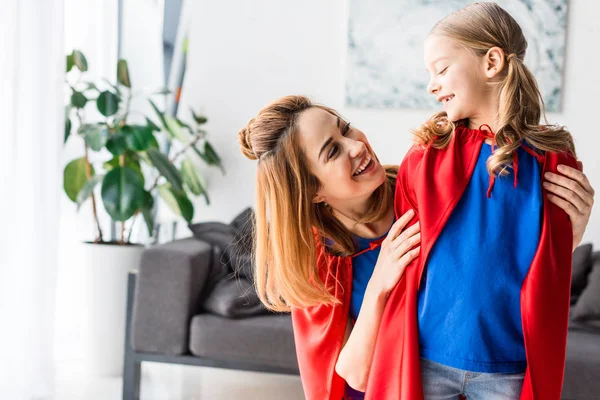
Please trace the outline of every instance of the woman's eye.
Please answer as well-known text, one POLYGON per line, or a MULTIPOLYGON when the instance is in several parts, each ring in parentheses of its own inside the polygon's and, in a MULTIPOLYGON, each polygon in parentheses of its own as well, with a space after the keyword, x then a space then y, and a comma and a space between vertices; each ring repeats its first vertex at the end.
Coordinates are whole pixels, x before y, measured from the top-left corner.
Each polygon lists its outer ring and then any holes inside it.
POLYGON ((336 145, 335 144, 332 148, 332 149, 329 154, 328 158, 330 159, 331 158, 337 154, 338 149, 336 145))
POLYGON ((448 67, 445 68, 441 71, 437 74, 439 75, 442 75, 447 71, 448 67))
POLYGON ((350 123, 347 123, 344 127, 342 131, 342 135, 345 136, 350 130, 350 123))

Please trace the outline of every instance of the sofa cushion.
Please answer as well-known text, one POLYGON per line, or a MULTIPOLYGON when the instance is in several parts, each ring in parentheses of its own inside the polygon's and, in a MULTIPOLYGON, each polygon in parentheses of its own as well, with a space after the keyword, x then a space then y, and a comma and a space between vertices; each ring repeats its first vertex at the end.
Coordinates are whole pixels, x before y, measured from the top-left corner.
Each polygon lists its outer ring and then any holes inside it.
POLYGON ((232 245, 227 250, 229 258, 234 272, 239 274, 252 282, 254 278, 253 264, 254 265, 253 253, 254 217, 254 211, 249 208, 245 210, 232 221, 231 225, 236 228, 236 233, 232 245))
POLYGON ((219 360, 252 362, 277 367, 288 368, 298 370, 291 319, 290 314, 274 314, 234 320, 209 314, 199 314, 192 318, 190 329, 190 350, 194 355, 219 360))
POLYGON ((600 257, 594 257, 592 268, 587 280, 588 282, 585 288, 582 292, 577 302, 573 307, 571 316, 573 320, 580 321, 587 320, 600 319, 600 257))
POLYGON ((561 399, 566 400, 597 399, 600 392, 600 355, 600 335, 590 332, 570 329, 568 335, 565 373, 563 389, 561 399))
POLYGON ((572 260, 572 271, 571 294, 571 300, 573 304, 577 299, 587 284, 587 277, 591 267, 592 244, 588 243, 577 247, 573 253, 572 260))
POLYGON ((226 277, 232 272, 228 255, 226 250, 232 243, 235 233, 235 228, 223 223, 217 222, 204 222, 202 223, 190 224, 189 227, 195 238, 212 245, 212 257, 209 275, 206 288, 204 293, 209 293, 215 286, 219 282, 226 277))
POLYGON ((220 316, 230 318, 238 318, 267 313, 268 311, 259 300, 257 295, 251 282, 243 278, 238 279, 231 277, 228 279, 224 279, 217 283, 213 289, 204 300, 203 306, 207 311, 220 316))

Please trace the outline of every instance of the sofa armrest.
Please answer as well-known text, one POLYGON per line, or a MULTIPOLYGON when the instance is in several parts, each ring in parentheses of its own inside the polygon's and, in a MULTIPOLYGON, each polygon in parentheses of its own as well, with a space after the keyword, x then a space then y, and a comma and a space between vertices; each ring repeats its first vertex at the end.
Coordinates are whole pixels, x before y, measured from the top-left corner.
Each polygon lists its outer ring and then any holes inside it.
POLYGON ((131 330, 131 343, 134 351, 171 355, 179 355, 188 353, 189 324, 198 306, 198 302, 209 275, 212 251, 210 245, 194 238, 187 238, 149 248, 143 252, 139 269, 135 294, 131 330))

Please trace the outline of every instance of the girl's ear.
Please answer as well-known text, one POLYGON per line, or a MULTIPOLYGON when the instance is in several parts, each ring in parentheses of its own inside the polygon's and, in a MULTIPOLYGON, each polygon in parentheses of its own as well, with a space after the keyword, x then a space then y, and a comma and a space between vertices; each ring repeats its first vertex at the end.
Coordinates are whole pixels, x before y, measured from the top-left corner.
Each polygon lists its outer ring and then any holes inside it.
POLYGON ((492 47, 487 52, 484 57, 484 61, 485 75, 490 79, 494 78, 503 70, 506 60, 504 52, 501 48, 497 47, 492 47))

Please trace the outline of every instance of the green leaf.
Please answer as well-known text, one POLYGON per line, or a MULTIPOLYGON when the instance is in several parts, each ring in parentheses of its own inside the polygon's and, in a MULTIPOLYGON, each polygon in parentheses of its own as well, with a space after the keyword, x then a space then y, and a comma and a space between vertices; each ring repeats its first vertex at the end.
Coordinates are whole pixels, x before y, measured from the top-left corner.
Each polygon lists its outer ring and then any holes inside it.
POLYGON ((74 65, 74 61, 73 56, 74 55, 70 54, 66 56, 66 71, 67 73, 71 71, 74 65))
POLYGON ((95 175, 89 180, 88 180, 79 192, 76 199, 77 207, 78 212, 81 206, 91 195, 93 191, 97 184, 103 181, 104 175, 95 175))
POLYGON ((190 110, 192 114, 194 119, 198 125, 200 125, 205 124, 208 120, 205 116, 201 115, 197 115, 194 111, 194 110, 190 108, 190 110))
POLYGON ((204 154, 206 157, 208 164, 218 166, 222 171, 224 175, 225 171, 222 165, 221 159, 212 146, 207 140, 205 143, 204 154))
POLYGON ((177 139, 182 142, 185 143, 189 141, 190 137, 182 128, 177 119, 169 115, 164 115, 164 119, 166 122, 166 128, 171 137, 177 139))
POLYGON ((125 153, 127 149, 127 144, 124 135, 119 132, 111 134, 108 139, 106 143, 106 147, 113 155, 118 156, 125 153))
MULTIPOLYGON (((124 158, 124 166, 129 168, 139 173, 141 179, 145 183, 145 178, 142 172, 140 164, 137 158, 137 154, 126 150, 124 158)), ((109 171, 115 168, 120 166, 120 156, 115 156, 110 160, 104 163, 103 166, 106 171, 109 171)))
POLYGON ((178 126, 186 128, 189 130, 191 130, 191 127, 189 125, 177 118, 175 118, 176 122, 180 125, 178 126))
POLYGON ((118 60, 117 71, 117 76, 118 82, 127 87, 127 88, 131 88, 130 76, 129 73, 127 61, 123 59, 118 60))
POLYGON ((161 130, 162 129, 158 126, 151 120, 147 117, 146 118, 147 124, 153 131, 160 132, 161 130))
POLYGON ((173 165, 165 155, 155 148, 150 148, 147 152, 152 164, 156 167, 162 176, 163 175, 176 191, 183 191, 183 184, 181 176, 178 170, 173 165))
POLYGON ((158 191, 159 195, 165 202, 174 213, 183 217, 187 222, 191 222, 193 218, 194 210, 193 205, 185 193, 186 192, 174 190, 170 185, 166 184, 158 187, 158 191))
POLYGON ((142 204, 144 199, 144 190, 143 183, 136 171, 126 167, 115 167, 105 177, 102 185, 101 194, 104 206, 106 210, 113 220, 118 221, 125 221, 132 217, 142 204))
POLYGON ((118 86, 117 85, 113 85, 108 79, 104 78, 103 77, 104 82, 108 84, 109 86, 115 90, 115 92, 119 98, 119 100, 122 96, 122 93, 118 86))
POLYGON ((149 100, 152 107, 158 116, 163 127, 167 132, 171 138, 176 138, 183 142, 187 142, 189 139, 189 135, 187 135, 175 118, 171 116, 167 115, 159 110, 155 103, 151 100, 149 100))
POLYGON ((159 118, 161 124, 165 129, 167 128, 167 124, 164 118, 164 113, 161 112, 153 101, 149 99, 149 102, 157 115, 159 118))
POLYGON ((154 205, 154 199, 152 195, 148 192, 144 190, 143 199, 143 203, 141 207, 141 211, 148 230, 149 237, 153 236, 154 230, 154 220, 152 212, 154 205))
POLYGON ((99 112, 106 117, 112 116, 118 111, 119 105, 119 100, 118 96, 113 93, 109 91, 103 91, 98 97, 96 101, 99 112))
POLYGON ((202 195, 205 191, 203 186, 197 173, 196 168, 192 161, 186 158, 182 162, 181 169, 181 173, 184 183, 188 188, 194 195, 202 195))
MULTIPOLYGON (((64 170, 63 181, 63 186, 66 194, 71 201, 76 202, 79 193, 87 181, 86 168, 86 161, 84 157, 76 159, 68 163, 64 170)), ((92 177, 94 174, 94 169, 90 165, 92 177)))
POLYGON ((209 164, 209 161, 206 156, 202 153, 194 146, 192 146, 192 148, 197 155, 204 161, 208 164, 209 164))
POLYGON ((94 151, 100 151, 106 145, 108 137, 108 132, 106 126, 102 124, 88 124, 80 127, 78 131, 85 141, 88 146, 94 151))
POLYGON ((72 95, 71 96, 71 105, 76 108, 80 109, 84 108, 88 100, 87 99, 83 93, 74 90, 72 95))
POLYGON ((73 50, 72 54, 74 63, 80 71, 84 72, 88 70, 88 66, 87 61, 83 53, 77 50, 73 50))
POLYGON ((154 139, 152 128, 148 126, 132 125, 127 125, 122 127, 120 131, 125 135, 125 138, 128 148, 135 151, 143 151, 149 148, 154 143, 153 139, 154 139))
POLYGON ((69 114, 70 114, 70 107, 68 106, 66 107, 65 108, 65 123, 64 142, 65 144, 70 135, 72 127, 72 125, 69 114))

